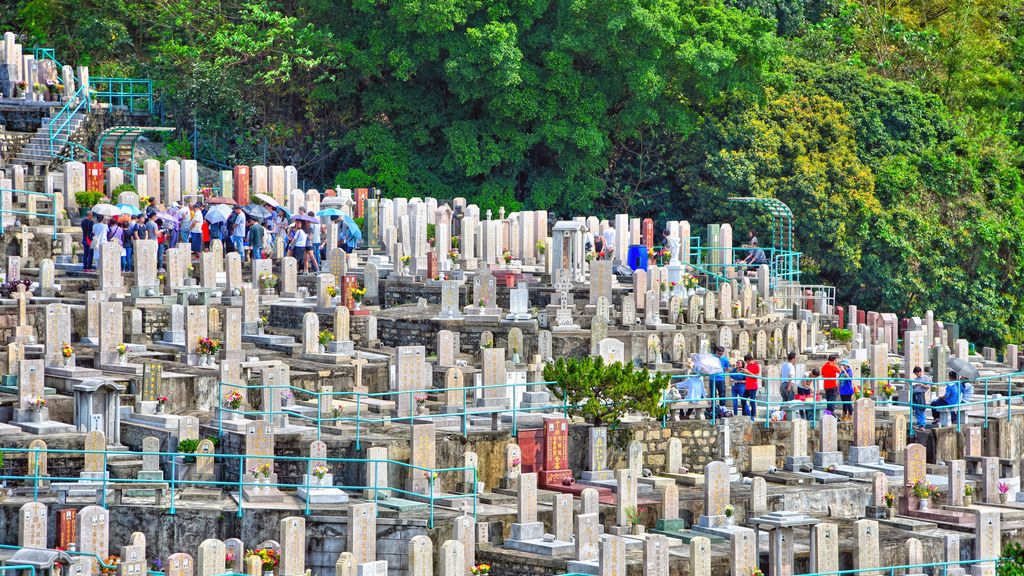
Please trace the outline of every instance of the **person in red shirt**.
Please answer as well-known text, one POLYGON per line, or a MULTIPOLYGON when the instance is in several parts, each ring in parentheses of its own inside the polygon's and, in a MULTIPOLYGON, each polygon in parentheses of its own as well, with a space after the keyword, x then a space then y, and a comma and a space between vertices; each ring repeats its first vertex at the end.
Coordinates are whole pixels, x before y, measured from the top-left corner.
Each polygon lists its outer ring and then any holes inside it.
POLYGON ((759 379, 761 372, 761 366, 753 359, 752 355, 748 354, 744 358, 744 366, 743 371, 747 376, 745 380, 745 386, 742 403, 742 410, 744 415, 749 415, 753 421, 756 417, 756 407, 755 400, 759 386, 759 379))
POLYGON ((821 375, 823 379, 823 386, 825 398, 828 403, 827 408, 833 415, 837 412, 835 402, 838 396, 838 385, 837 378, 840 372, 840 369, 836 361, 837 357, 834 353, 828 356, 827 362, 821 367, 821 375))

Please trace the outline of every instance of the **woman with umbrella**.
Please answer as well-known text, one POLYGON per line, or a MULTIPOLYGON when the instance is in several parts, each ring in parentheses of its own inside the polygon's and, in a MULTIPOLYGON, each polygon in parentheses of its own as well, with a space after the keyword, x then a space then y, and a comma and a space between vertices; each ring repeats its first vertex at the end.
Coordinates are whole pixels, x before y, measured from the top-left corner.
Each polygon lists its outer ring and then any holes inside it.
POLYGON ((92 262, 98 267, 101 265, 101 248, 103 244, 107 242, 108 230, 108 226, 106 222, 106 216, 100 213, 94 213, 96 221, 93 227, 93 234, 91 246, 94 253, 92 262))
POLYGON ((296 222, 294 231, 289 246, 289 252, 302 267, 301 273, 307 274, 306 247, 308 236, 304 229, 304 224, 301 222, 296 222))

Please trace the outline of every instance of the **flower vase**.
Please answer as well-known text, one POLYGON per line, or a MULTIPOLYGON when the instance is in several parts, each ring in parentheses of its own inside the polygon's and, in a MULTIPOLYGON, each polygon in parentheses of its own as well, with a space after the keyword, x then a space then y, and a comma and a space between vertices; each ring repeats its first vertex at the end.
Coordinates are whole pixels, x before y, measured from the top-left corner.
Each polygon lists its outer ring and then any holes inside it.
POLYGON ((274 572, 273 570, 263 571, 263 576, 274 576, 274 572))
POLYGON ((928 511, 930 507, 930 500, 926 498, 919 499, 919 503, 918 510, 924 512, 928 511))
POLYGON ((125 354, 119 354, 118 357, 118 363, 121 365, 126 365, 127 363, 127 355, 125 354))
POLYGON ((686 297, 689 298, 693 297, 696 294, 695 289, 691 288, 687 288, 689 289, 686 289, 686 297))
POLYGON ((324 354, 326 353, 326 349, 325 345, 321 344, 318 345, 318 350, 320 354, 324 354))
POLYGON ((1000 493, 999 495, 999 499, 1000 503, 1005 504, 1008 502, 1009 498, 1009 494, 1007 493, 1000 493))
POLYGON ((72 365, 72 357, 64 357, 63 360, 63 365, 66 369, 72 365))
POLYGON ((420 415, 425 415, 429 412, 425 404, 419 404, 417 408, 417 414, 420 415))
POLYGON ((362 303, 361 300, 357 300, 354 304, 354 310, 361 310, 362 303))
POLYGON ((164 414, 165 408, 165 407, 164 403, 159 403, 159 401, 156 407, 156 414, 164 414))
POLYGON ((30 421, 33 423, 43 423, 43 415, 42 410, 38 410, 32 409, 30 415, 30 421))
POLYGON ((728 527, 734 526, 734 522, 735 522, 734 516, 726 516, 725 521, 725 525, 728 527))
POLYGON ((973 496, 969 496, 965 495, 963 498, 963 506, 968 507, 972 506, 973 502, 973 496))

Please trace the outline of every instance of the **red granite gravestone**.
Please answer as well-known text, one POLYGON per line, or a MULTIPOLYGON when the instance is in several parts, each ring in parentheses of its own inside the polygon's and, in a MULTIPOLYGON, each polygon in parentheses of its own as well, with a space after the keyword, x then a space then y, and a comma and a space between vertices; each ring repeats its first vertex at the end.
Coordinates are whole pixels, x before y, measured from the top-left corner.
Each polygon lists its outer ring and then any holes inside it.
POLYGON ((429 251, 427 255, 427 279, 429 280, 438 279, 438 262, 437 253, 433 251, 429 251))
POLYGON ((541 486, 553 485, 561 485, 564 479, 572 479, 572 472, 568 467, 567 456, 568 436, 568 420, 561 418, 545 418, 544 437, 544 466, 538 482, 541 486))
POLYGON ((68 550, 71 544, 76 544, 77 534, 77 509, 62 509, 58 511, 57 519, 58 523, 58 536, 56 546, 68 550))
POLYGON ((645 218, 642 222, 641 228, 642 242, 649 250, 654 248, 654 221, 650 218, 645 218))
POLYGON ((521 453, 521 473, 540 473, 541 469, 541 465, 544 461, 543 449, 544 443, 544 429, 519 429, 517 436, 517 442, 520 447, 521 453))
MULTIPOLYGON (((104 192, 104 187, 105 171, 103 162, 86 162, 86 190, 92 192, 104 192)), ((116 204, 116 198, 112 198, 111 201, 116 204)))
POLYGON ((233 170, 234 200, 240 205, 247 205, 251 202, 249 198, 250 192, 250 167, 243 165, 236 165, 233 170))
POLYGON ((364 217, 365 204, 366 198, 367 200, 369 190, 366 188, 358 188, 354 190, 355 212, 355 217, 360 218, 364 217))

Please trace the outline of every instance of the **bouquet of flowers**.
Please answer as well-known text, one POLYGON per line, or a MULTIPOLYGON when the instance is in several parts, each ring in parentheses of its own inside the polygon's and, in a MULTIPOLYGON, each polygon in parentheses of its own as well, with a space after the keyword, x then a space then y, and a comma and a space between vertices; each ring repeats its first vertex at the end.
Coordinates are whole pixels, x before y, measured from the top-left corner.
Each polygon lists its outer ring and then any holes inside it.
POLYGON ((510 264, 513 258, 511 253, 508 249, 504 249, 502 253, 502 258, 506 264, 510 264))
POLYGON ((320 331, 318 337, 318 341, 321 346, 325 346, 334 340, 334 335, 332 331, 326 329, 320 331))
POLYGON ((229 408, 233 410, 236 410, 240 408, 243 400, 243 395, 237 390, 231 390, 225 395, 224 399, 229 408))
POLYGON ((267 316, 263 315, 261 315, 258 319, 257 323, 258 327, 263 328, 264 328, 269 325, 269 320, 267 316))
POLYGON ((337 288, 333 285, 328 285, 326 288, 326 292, 329 297, 333 298, 337 296, 337 288))
POLYGON ((490 574, 491 568, 489 564, 484 563, 480 563, 473 566, 470 570, 473 576, 486 576, 490 574))
POLYGON ((64 343, 61 350, 61 353, 64 358, 71 358, 74 354, 74 350, 69 343, 64 343))
POLYGON ((884 396, 888 397, 892 397, 896 395, 896 390, 894 385, 890 383, 886 382, 882 387, 882 392, 884 396))
POLYGON ((260 274, 259 279, 260 285, 264 288, 272 288, 276 286, 278 280, 278 276, 272 273, 265 272, 260 274))
POLYGON ((253 468, 250 472, 255 476, 261 476, 264 478, 269 478, 272 472, 272 464, 266 463, 253 468))
POLYGON ((40 396, 41 397, 36 397, 30 400, 29 403, 32 410, 37 412, 43 410, 46 406, 46 401, 44 397, 40 396))
POLYGON ((535 248, 538 254, 542 256, 546 253, 546 242, 543 240, 538 240, 535 245, 535 248))
POLYGON ((121 343, 116 346, 116 351, 119 356, 124 356, 127 352, 127 348, 126 344, 122 343, 121 343))
POLYGON ((922 480, 918 480, 912 487, 912 491, 914 495, 923 500, 927 500, 938 494, 938 487, 932 484, 929 484, 922 480))
POLYGON ((698 286, 699 282, 698 278, 693 275, 686 275, 683 280, 683 284, 685 288, 689 290, 694 289, 698 286))
POLYGON ((458 262, 457 261, 460 256, 460 253, 458 249, 454 248, 453 248, 448 252, 448 256, 452 263, 458 262))
POLYGON ((357 303, 361 303, 366 293, 366 288, 353 288, 351 292, 353 298, 357 303))
POLYGON ((317 466, 312 469, 312 473, 318 480, 322 480, 328 474, 329 470, 326 466, 320 465, 322 466, 317 466))
POLYGON ((407 266, 411 261, 412 256, 408 255, 403 255, 405 256, 401 256, 400 261, 403 266, 407 266))
POLYGON ((251 550, 246 553, 246 558, 253 556, 258 557, 262 563, 262 569, 265 571, 272 571, 278 564, 280 560, 279 553, 273 549, 269 548, 259 548, 261 549, 251 550))
POLYGON ((158 404, 162 406, 166 404, 169 400, 167 396, 160 396, 155 400, 159 403, 158 404))
POLYGON ((200 354, 213 355, 222 349, 222 343, 218 340, 212 339, 208 337, 200 337, 198 340, 197 352, 200 354))

